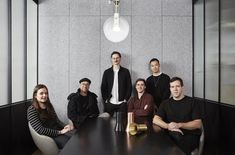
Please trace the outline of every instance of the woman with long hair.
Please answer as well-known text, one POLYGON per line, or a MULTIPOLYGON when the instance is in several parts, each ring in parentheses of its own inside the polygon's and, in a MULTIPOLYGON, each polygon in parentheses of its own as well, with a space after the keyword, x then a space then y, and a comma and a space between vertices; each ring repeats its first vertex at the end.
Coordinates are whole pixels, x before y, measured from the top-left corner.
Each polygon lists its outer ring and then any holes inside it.
POLYGON ((72 135, 70 131, 73 130, 73 126, 68 124, 69 125, 66 125, 62 122, 59 119, 51 103, 49 98, 48 89, 45 85, 41 84, 39 84, 34 88, 33 95, 32 105, 28 108, 27 115, 28 120, 34 130, 38 133, 42 135, 46 135, 53 138, 57 145, 59 149, 62 149, 71 136, 72 135))

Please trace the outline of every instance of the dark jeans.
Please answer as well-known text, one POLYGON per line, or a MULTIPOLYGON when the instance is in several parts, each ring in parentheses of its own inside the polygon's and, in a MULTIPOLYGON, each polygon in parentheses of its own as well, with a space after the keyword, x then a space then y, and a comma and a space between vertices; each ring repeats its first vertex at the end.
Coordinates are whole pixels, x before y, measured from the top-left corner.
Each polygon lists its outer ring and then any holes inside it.
POLYGON ((59 149, 63 149, 63 148, 67 142, 72 136, 75 132, 77 130, 73 130, 71 131, 70 131, 66 133, 53 138, 59 149))
POLYGON ((123 112, 125 115, 127 112, 127 102, 123 102, 120 104, 113 104, 109 102, 104 104, 106 105, 105 106, 104 111, 110 114, 110 116, 113 116, 114 112, 123 112))
POLYGON ((169 131, 169 134, 170 136, 179 148, 187 155, 191 155, 191 152, 196 148, 199 146, 199 140, 200 136, 195 134, 191 134, 187 133, 183 135, 178 132, 173 131, 169 131))

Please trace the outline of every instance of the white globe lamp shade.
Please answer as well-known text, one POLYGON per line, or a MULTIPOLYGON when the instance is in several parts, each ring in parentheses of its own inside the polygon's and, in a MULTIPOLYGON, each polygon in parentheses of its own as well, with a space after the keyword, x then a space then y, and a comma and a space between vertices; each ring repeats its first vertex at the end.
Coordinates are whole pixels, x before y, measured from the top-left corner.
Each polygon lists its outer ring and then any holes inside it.
POLYGON ((113 17, 111 17, 107 19, 104 23, 103 28, 104 33, 107 39, 111 41, 112 42, 120 42, 124 40, 126 40, 124 39, 128 36, 129 30, 129 25, 125 18, 121 17, 116 18, 115 16, 113 17))

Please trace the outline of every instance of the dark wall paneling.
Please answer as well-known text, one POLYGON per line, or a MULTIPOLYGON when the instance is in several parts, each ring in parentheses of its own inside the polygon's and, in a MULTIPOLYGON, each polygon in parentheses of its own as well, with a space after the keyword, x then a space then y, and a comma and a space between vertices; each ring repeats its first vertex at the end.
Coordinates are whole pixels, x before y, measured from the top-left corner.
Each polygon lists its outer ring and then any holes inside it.
POLYGON ((218 147, 220 135, 220 105, 216 102, 209 101, 205 101, 205 106, 204 104, 205 110, 204 120, 205 136, 205 145, 204 154, 207 155, 218 155, 219 153, 219 147, 218 147))
POLYGON ((222 104, 221 105, 220 123, 220 143, 221 150, 220 154, 230 155, 234 155, 235 153, 235 106, 228 105, 222 104))
POLYGON ((235 153, 234 145, 235 143, 235 106, 228 105, 224 104, 221 104, 217 102, 195 98, 202 106, 203 113, 203 122, 205 133, 205 142, 203 155, 234 155, 235 153))
POLYGON ((10 119, 10 110, 9 106, 5 106, 0 108, 0 137, 1 137, 0 142, 0 153, 1 155, 10 154, 10 141, 11 137, 10 128, 11 124, 10 119))
POLYGON ((36 150, 36 146, 35 146, 30 134, 28 127, 27 114, 27 109, 30 104, 30 100, 25 102, 21 102, 16 104, 9 105, 2 107, 0 107, 0 124, 1 122, 0 129, 0 134, 1 138, 0 143, 0 154, 3 155, 30 155, 36 150))
POLYGON ((31 154, 34 150, 34 143, 32 140, 28 127, 27 114, 27 110, 28 106, 30 103, 30 101, 26 102, 24 102, 13 105, 12 106, 11 110, 12 112, 12 126, 11 130, 12 136, 12 144, 10 145, 14 146, 14 149, 12 149, 12 154, 15 155, 20 155, 31 154))

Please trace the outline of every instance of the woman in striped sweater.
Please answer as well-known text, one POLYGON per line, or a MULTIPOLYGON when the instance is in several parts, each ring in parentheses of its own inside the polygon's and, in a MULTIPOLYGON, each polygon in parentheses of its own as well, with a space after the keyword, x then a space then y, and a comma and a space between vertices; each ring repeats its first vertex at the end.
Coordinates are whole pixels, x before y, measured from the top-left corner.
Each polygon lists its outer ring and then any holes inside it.
POLYGON ((71 136, 73 131, 73 126, 71 125, 66 125, 60 121, 50 101, 48 93, 48 90, 46 86, 42 84, 38 84, 34 89, 33 94, 33 99, 32 104, 28 109, 27 114, 28 120, 33 128, 36 132, 42 135, 46 135, 53 138, 58 146, 59 149, 62 149, 71 136))

